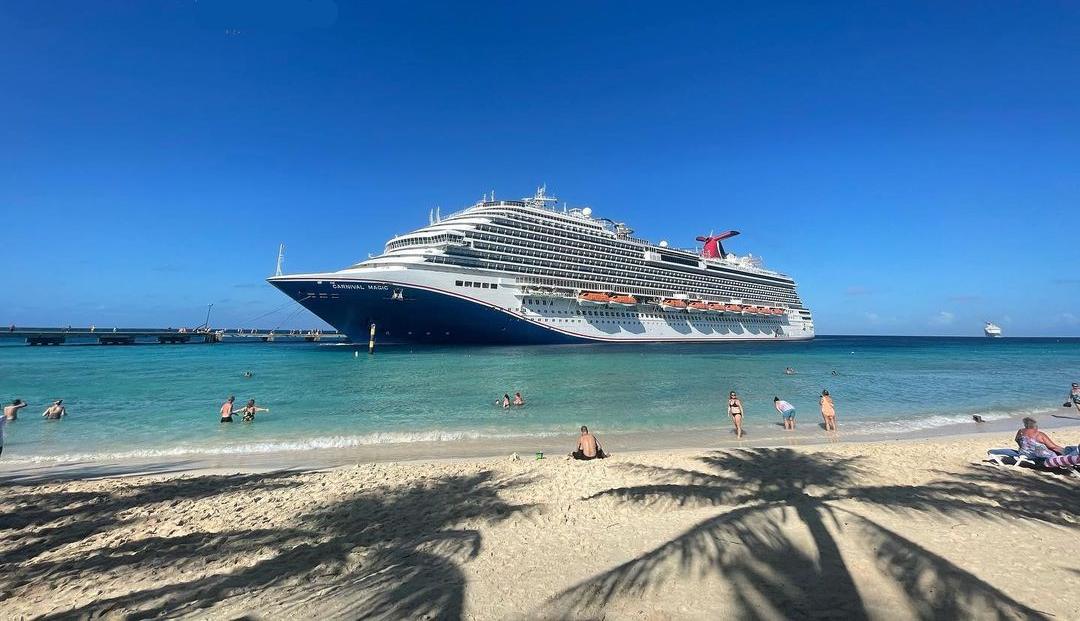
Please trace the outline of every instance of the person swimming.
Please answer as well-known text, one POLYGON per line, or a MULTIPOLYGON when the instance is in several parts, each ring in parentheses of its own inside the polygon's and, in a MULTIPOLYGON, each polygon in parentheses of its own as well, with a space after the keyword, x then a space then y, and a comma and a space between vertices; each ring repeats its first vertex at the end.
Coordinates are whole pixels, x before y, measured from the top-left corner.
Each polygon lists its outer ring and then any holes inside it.
POLYGON ((786 367, 784 371, 785 375, 792 375, 796 374, 795 368, 791 367, 786 367))
POLYGON ((516 392, 512 402, 512 406, 524 406, 525 402, 520 392, 516 392))
POLYGON ((508 393, 504 393, 504 395, 501 401, 501 406, 502 404, 503 409, 509 409, 511 406, 511 399, 508 393))
POLYGON ((252 371, 244 371, 242 375, 246 378, 252 378, 254 375, 252 371))

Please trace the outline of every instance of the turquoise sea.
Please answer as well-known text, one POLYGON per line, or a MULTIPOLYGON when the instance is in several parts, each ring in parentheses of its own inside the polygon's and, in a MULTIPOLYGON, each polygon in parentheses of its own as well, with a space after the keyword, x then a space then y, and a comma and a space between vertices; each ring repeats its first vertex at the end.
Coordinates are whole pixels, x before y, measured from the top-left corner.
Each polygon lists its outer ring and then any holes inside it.
POLYGON ((842 431, 853 434, 917 430, 961 422, 976 413, 989 420, 1025 414, 1069 415, 1061 409, 1069 382, 1080 380, 1080 339, 1012 339, 869 337, 822 337, 806 343, 616 346, 607 345, 479 348, 382 348, 373 357, 348 345, 254 344, 29 347, 15 341, 0 342, 0 397, 6 403, 17 396, 31 403, 16 423, 7 425, 4 462, 98 459, 307 450, 386 443, 562 435, 585 423, 602 434, 672 430, 711 430, 727 434, 726 393, 735 388, 744 399, 750 436, 777 433, 779 418, 771 406, 774 394, 795 404, 804 428, 818 424, 817 396, 824 387, 834 395, 842 431), (252 423, 219 424, 218 407, 229 393, 241 401, 251 398, 272 409, 252 423), (63 397, 71 416, 59 422, 39 417, 49 401, 63 397), (504 392, 523 392, 528 406, 506 412, 493 404, 504 392))

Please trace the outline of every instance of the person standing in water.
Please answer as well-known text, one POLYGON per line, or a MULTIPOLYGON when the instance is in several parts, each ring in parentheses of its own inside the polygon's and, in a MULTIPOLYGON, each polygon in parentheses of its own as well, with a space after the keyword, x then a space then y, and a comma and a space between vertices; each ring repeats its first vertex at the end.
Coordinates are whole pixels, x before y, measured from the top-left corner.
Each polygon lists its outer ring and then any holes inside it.
POLYGON ((779 399, 779 397, 774 397, 774 406, 781 415, 783 419, 783 423, 785 430, 795 430, 795 407, 787 401, 779 399))
POLYGON ((254 399, 249 399, 246 405, 241 410, 243 422, 253 422, 255 419, 256 412, 269 412, 268 408, 257 407, 254 399))
POLYGON ((524 400, 520 392, 516 392, 513 400, 512 405, 517 406, 524 406, 525 404, 524 400))
POLYGON ((504 393, 504 397, 503 397, 501 402, 503 409, 509 409, 511 406, 511 400, 508 393, 504 393))
POLYGON ((233 422, 233 410, 235 398, 233 395, 230 395, 220 409, 220 423, 229 423, 233 422))
POLYGON ((1080 412, 1080 384, 1075 382, 1071 384, 1071 389, 1069 397, 1072 404, 1079 414, 1080 412))
POLYGON ((741 400, 737 395, 735 391, 730 391, 728 400, 727 411, 734 424, 737 437, 741 439, 743 435, 742 425, 744 412, 741 400))
POLYGON ((18 411, 28 405, 22 400, 16 397, 10 405, 4 407, 3 414, 3 418, 9 421, 13 421, 17 420, 18 411))
POLYGON ((834 402, 828 390, 827 389, 822 391, 820 402, 821 413, 823 417, 826 431, 836 431, 835 412, 834 402))
POLYGON ((67 415, 66 408, 63 404, 63 399, 57 400, 43 412, 42 417, 51 420, 59 420, 67 415))

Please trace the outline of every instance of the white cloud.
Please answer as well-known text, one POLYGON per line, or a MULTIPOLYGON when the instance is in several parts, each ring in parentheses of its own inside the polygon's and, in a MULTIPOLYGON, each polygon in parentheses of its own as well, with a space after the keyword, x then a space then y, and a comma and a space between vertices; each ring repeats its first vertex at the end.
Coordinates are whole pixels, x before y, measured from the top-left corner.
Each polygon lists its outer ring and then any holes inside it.
POLYGON ((955 320, 955 316, 953 313, 946 311, 942 311, 930 319, 930 325, 943 326, 951 325, 955 320))

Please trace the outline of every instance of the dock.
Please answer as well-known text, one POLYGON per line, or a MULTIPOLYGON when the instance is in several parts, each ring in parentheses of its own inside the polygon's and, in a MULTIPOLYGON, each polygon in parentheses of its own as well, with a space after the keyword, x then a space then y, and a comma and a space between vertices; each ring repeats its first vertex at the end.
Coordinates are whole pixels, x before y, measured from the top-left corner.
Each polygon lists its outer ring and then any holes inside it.
POLYGON ((52 328, 11 326, 0 331, 0 340, 20 340, 31 346, 43 346, 73 344, 121 345, 150 344, 175 345, 197 343, 201 344, 258 342, 279 343, 314 342, 348 342, 347 336, 335 331, 309 330, 287 330, 180 328, 111 328, 103 329, 93 326, 85 327, 52 328))

